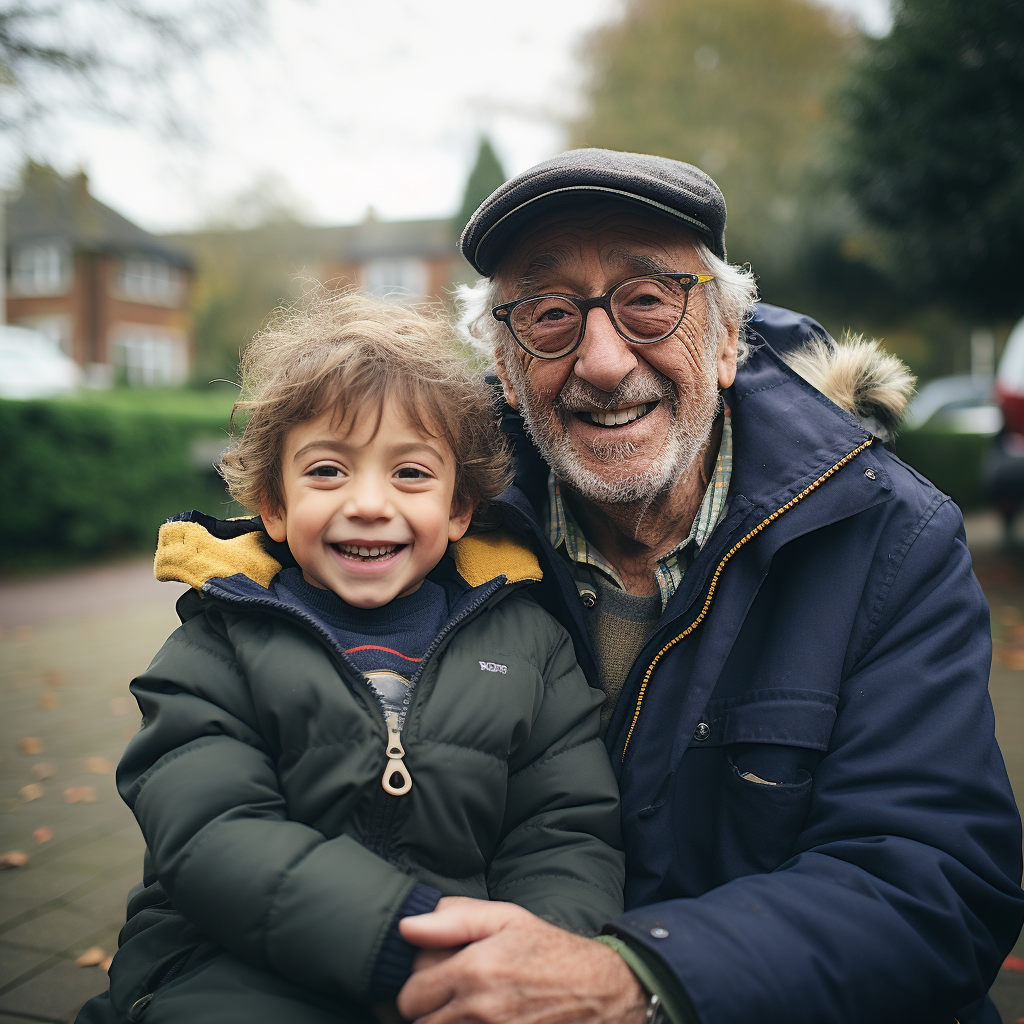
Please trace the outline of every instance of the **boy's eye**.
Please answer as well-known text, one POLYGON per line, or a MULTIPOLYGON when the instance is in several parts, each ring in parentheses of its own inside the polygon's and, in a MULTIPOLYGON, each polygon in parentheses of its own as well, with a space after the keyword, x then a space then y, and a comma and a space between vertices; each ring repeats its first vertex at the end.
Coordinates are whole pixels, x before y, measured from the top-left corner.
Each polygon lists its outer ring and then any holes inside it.
POLYGON ((309 475, 317 477, 332 478, 339 476, 341 473, 340 467, 329 465, 315 466, 310 472, 309 475))
POLYGON ((399 479, 414 480, 422 480, 429 479, 429 475, 426 471, 416 467, 409 466, 400 468, 395 474, 399 479))

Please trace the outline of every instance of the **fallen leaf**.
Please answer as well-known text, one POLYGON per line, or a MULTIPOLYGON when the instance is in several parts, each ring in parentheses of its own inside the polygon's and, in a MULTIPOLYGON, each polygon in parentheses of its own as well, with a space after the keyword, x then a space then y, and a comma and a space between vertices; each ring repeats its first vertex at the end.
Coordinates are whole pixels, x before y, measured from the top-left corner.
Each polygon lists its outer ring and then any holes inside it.
POLYGON ((41 826, 33 831, 32 838, 38 843, 45 843, 49 841, 53 838, 53 830, 46 826, 41 826))
POLYGON ((19 739, 18 744, 19 749, 22 753, 33 755, 42 753, 45 748, 40 738, 27 736, 19 739))
POLYGON ((132 709, 132 703, 126 697, 115 697, 110 702, 110 710, 113 715, 120 716, 130 713, 132 709))
POLYGON ((1007 668, 1018 671, 1024 670, 1024 650, 1018 647, 1004 646, 1000 653, 1001 660, 1007 668))
POLYGON ((56 774, 56 770, 55 766, 49 763, 42 762, 33 766, 31 770, 32 775, 36 778, 42 780, 52 777, 56 774))
POLYGON ((90 786, 81 786, 65 789, 63 795, 66 803, 89 803, 96 802, 97 797, 94 787, 90 786))
POLYGON ((49 693, 43 693, 39 699, 39 704, 42 709, 49 711, 56 710, 59 705, 59 699, 55 694, 49 693))
POLYGON ((113 771, 114 765, 109 759, 101 756, 91 756, 84 759, 84 764, 86 771, 94 774, 107 775, 113 771))
POLYGON ((66 675, 63 671, 55 670, 50 670, 45 673, 44 678, 44 683, 47 687, 54 688, 59 688, 65 685, 66 681, 66 675))
POLYGON ((20 851, 11 851, 0 856, 0 869, 15 868, 24 866, 28 860, 28 856, 24 853, 20 851))
POLYGON ((1024 972, 1024 959, 1011 955, 1006 957, 1002 965, 1002 969, 1015 972, 1024 972))
POLYGON ((42 785, 38 783, 31 783, 24 786, 18 791, 18 795, 22 801, 29 802, 43 797, 45 791, 42 785))
POLYGON ((113 958, 114 957, 110 956, 101 961, 98 965, 104 972, 109 972, 112 962, 113 958))
POLYGON ((75 959, 75 964, 80 967, 90 967, 99 965, 108 957, 102 947, 96 946, 92 946, 75 959))

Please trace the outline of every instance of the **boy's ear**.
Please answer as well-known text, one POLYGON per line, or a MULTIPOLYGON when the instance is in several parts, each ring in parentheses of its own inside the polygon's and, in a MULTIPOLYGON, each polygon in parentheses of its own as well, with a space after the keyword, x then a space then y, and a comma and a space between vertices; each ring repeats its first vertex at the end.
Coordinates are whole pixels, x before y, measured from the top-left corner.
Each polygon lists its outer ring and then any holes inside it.
POLYGON ((471 505, 464 511, 460 511, 453 508, 449 523, 448 540, 453 543, 461 539, 465 534, 470 524, 474 510, 471 505))
POLYGON ((266 509, 260 509, 260 515, 265 529, 271 539, 278 543, 284 543, 286 540, 286 514, 283 509, 276 512, 272 512, 266 509))

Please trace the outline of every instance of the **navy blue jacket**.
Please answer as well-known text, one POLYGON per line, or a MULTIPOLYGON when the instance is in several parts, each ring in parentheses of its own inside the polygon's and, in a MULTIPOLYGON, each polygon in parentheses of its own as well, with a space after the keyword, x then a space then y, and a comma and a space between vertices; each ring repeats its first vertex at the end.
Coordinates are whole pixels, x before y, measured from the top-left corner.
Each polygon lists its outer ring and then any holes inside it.
MULTIPOLYGON (((733 473, 725 516, 692 565, 624 685, 606 740, 621 787, 627 865, 626 914, 609 929, 670 967, 705 1024, 937 1022, 999 1020, 985 994, 1023 923, 1020 822, 995 738, 988 684, 991 650, 988 609, 972 570, 960 514, 953 502, 888 451, 859 423, 786 367, 778 353, 825 331, 809 319, 762 304, 749 330, 757 348, 725 394, 733 422, 733 473)), ((517 449, 517 482, 503 497, 504 511, 534 533, 546 578, 534 594, 568 627, 585 672, 597 678, 579 597, 567 567, 551 548, 541 519, 547 470, 510 411, 503 422, 517 449)))

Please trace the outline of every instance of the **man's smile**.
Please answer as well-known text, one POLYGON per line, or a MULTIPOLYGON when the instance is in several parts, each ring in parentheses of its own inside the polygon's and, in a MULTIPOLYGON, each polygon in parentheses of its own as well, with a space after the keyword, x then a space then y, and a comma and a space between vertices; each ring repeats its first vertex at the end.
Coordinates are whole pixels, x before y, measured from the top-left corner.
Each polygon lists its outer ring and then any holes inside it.
POLYGON ((619 427, 636 421, 647 415, 655 409, 660 402, 652 401, 615 410, 572 410, 573 415, 584 422, 590 424, 603 427, 619 427))

